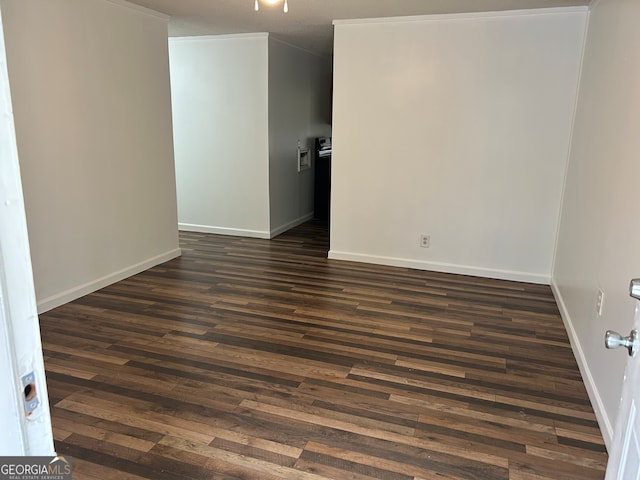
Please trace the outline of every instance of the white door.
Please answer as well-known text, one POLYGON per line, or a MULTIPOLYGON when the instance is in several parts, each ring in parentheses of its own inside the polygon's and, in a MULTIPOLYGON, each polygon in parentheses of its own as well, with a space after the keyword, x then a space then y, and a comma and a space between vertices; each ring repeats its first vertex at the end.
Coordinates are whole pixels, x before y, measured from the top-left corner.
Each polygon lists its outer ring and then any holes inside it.
MULTIPOLYGON (((613 441, 606 473, 606 480, 640 480, 640 353, 636 353, 633 357, 629 357, 625 373, 622 396, 615 428, 613 441)), ((639 340, 634 332, 640 332, 640 282, 640 278, 631 282, 631 296, 637 299, 633 331, 629 337, 622 339, 616 336, 614 332, 607 332, 607 348, 613 348, 617 345, 634 348, 640 350, 639 340)))
POLYGON ((33 281, 24 207, 7 69, 2 17, 0 10, 0 456, 20 456, 24 455, 53 456, 54 450, 42 352, 33 281))

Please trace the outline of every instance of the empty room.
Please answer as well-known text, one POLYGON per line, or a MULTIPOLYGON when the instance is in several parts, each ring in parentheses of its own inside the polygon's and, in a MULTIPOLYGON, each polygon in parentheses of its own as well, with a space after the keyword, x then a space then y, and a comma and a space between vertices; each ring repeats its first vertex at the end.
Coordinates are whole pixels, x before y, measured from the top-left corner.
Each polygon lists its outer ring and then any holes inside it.
POLYGON ((640 166, 640 55, 640 3, 634 0, 215 0, 0 0, 0 213, 0 374, 3 382, 0 474, 23 472, 40 457, 77 480, 116 479, 487 480, 636 479, 640 470, 637 414, 640 276, 640 223, 633 212, 640 166))

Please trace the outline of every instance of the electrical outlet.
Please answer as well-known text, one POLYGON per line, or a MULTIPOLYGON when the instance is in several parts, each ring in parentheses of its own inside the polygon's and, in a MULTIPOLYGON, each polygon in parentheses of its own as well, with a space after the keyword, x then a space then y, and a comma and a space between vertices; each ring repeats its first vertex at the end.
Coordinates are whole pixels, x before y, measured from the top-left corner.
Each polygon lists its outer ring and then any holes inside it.
POLYGON ((600 289, 599 288, 595 307, 598 316, 602 316, 604 299, 604 292, 600 289))
POLYGON ((420 247, 425 248, 429 248, 430 244, 430 235, 424 235, 424 234, 420 236, 420 247))

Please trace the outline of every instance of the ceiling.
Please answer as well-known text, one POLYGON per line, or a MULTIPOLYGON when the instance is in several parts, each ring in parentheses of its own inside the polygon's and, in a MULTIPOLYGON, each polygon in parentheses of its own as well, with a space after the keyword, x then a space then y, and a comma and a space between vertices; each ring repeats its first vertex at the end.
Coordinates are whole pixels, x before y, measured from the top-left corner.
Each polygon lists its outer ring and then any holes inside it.
POLYGON ((283 0, 279 0, 275 6, 269 6, 262 0, 259 13, 254 11, 254 0, 129 0, 130 2, 170 15, 169 36, 185 36, 261 32, 268 32, 287 42, 318 54, 329 57, 332 53, 333 39, 332 20, 452 13, 577 6, 589 5, 591 0, 289 0, 289 13, 283 13, 283 0))

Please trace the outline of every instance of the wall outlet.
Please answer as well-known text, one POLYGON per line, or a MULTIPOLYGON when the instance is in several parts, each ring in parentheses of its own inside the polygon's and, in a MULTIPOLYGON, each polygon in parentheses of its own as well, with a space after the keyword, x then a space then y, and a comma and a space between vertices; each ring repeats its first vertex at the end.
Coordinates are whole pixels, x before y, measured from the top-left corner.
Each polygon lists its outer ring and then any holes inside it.
POLYGON ((429 248, 430 244, 430 235, 424 235, 424 234, 420 236, 420 247, 425 248, 429 248))
POLYGON ((599 288, 595 307, 598 316, 602 316, 604 299, 604 292, 600 289, 599 288))

